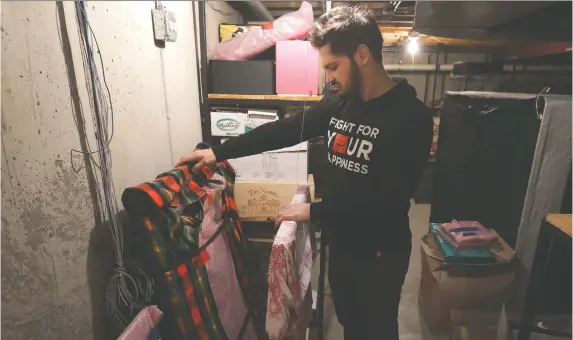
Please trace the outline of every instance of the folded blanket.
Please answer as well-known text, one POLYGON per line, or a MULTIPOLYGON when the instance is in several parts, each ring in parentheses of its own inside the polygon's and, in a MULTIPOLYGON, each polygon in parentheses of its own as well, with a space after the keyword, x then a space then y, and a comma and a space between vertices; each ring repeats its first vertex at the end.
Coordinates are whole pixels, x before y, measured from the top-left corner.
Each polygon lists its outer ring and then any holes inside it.
POLYGON ((496 234, 488 230, 476 221, 457 221, 455 220, 450 223, 445 223, 440 226, 440 234, 445 237, 448 242, 452 244, 455 248, 466 248, 483 247, 495 242, 498 238, 496 234))

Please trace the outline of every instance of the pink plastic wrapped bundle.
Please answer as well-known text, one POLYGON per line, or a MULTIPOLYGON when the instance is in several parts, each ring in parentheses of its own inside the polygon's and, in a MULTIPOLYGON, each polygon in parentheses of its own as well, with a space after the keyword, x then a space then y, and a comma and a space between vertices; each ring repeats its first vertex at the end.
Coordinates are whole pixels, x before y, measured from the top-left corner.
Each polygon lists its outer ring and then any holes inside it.
POLYGON ((155 306, 149 306, 142 309, 130 324, 118 338, 118 340, 145 340, 149 339, 149 334, 155 329, 164 314, 155 306))
POLYGON ((443 223, 439 231, 441 235, 445 237, 448 242, 454 247, 459 248, 484 247, 498 240, 498 238, 496 234, 488 230, 476 221, 458 221, 454 220, 450 223, 443 223))
POLYGON ((308 33, 314 20, 314 15, 311 3, 304 1, 299 10, 284 15, 272 22, 243 33, 233 38, 217 44, 214 49, 208 52, 208 59, 213 60, 245 60, 252 56, 262 52, 273 46, 279 41, 304 39, 308 33))

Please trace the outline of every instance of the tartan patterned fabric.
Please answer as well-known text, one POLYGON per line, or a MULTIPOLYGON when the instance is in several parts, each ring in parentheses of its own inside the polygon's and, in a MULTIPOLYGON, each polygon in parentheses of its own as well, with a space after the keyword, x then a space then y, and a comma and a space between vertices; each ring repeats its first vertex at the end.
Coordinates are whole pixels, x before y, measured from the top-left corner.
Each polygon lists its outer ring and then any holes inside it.
MULTIPOLYGON (((226 160, 213 168, 205 167, 197 173, 191 171, 193 164, 187 164, 160 175, 156 179, 125 190, 122 196, 122 201, 130 216, 142 222, 144 233, 137 229, 139 252, 146 267, 153 273, 157 286, 156 296, 159 307, 165 314, 164 320, 173 324, 168 332, 175 339, 228 339, 219 319, 217 308, 211 291, 205 264, 209 259, 208 253, 204 250, 209 242, 199 248, 198 237, 201 228, 202 210, 200 200, 206 197, 206 192, 203 188, 216 172, 226 179, 226 188, 223 194, 223 217, 225 221, 221 233, 225 233, 231 252, 237 279, 246 302, 249 307, 249 316, 253 318, 254 324, 260 339, 266 338, 262 318, 264 307, 255 302, 261 293, 253 273, 247 241, 244 236, 234 200, 235 171, 226 160)), ((208 144, 200 143, 196 149, 208 149, 208 144)))

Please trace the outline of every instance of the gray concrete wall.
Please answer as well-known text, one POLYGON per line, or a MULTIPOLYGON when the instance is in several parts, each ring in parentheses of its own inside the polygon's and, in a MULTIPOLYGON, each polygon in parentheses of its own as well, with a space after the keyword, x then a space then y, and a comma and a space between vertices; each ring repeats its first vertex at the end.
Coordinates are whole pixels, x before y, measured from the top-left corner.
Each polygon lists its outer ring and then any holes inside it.
POLYGON ((206 40, 207 48, 211 49, 214 48, 219 41, 219 24, 243 24, 243 18, 241 14, 235 10, 225 1, 207 1, 205 6, 206 28, 206 40))
MULTIPOLYGON (((103 305, 105 285, 113 259, 106 227, 96 222, 84 158, 80 154, 70 155, 71 149, 81 149, 79 133, 83 127, 79 118, 83 110, 87 135, 93 137, 92 121, 84 74, 73 2, 1 2, 2 43, 1 118, 2 140, 1 214, 2 228, 2 339, 105 339, 111 336, 101 328, 107 325, 103 305)), ((164 2, 177 18, 179 39, 160 50, 154 43, 150 11, 155 4, 149 2, 89 2, 88 15, 100 45, 115 112, 115 134, 111 144, 115 190, 118 198, 126 187, 145 181, 170 168, 181 155, 190 151, 201 138, 194 39, 193 6, 191 2, 164 2)))

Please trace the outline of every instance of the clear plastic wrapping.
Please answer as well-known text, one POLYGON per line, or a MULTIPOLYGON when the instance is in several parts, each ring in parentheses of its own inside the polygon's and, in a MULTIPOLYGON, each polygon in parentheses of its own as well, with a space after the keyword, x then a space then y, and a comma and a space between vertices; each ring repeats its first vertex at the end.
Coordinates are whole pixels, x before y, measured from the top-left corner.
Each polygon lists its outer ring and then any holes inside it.
POLYGON ((440 228, 438 231, 451 245, 457 248, 468 248, 485 246, 497 240, 498 238, 496 234, 488 230, 477 221, 460 221, 454 220, 450 223, 441 224, 440 228))
POLYGON ((269 23, 243 33, 223 42, 219 43, 212 49, 208 53, 208 60, 245 60, 252 56, 262 52, 273 46, 279 41, 304 39, 308 33, 314 20, 314 15, 311 3, 304 1, 298 11, 288 13, 269 23))

